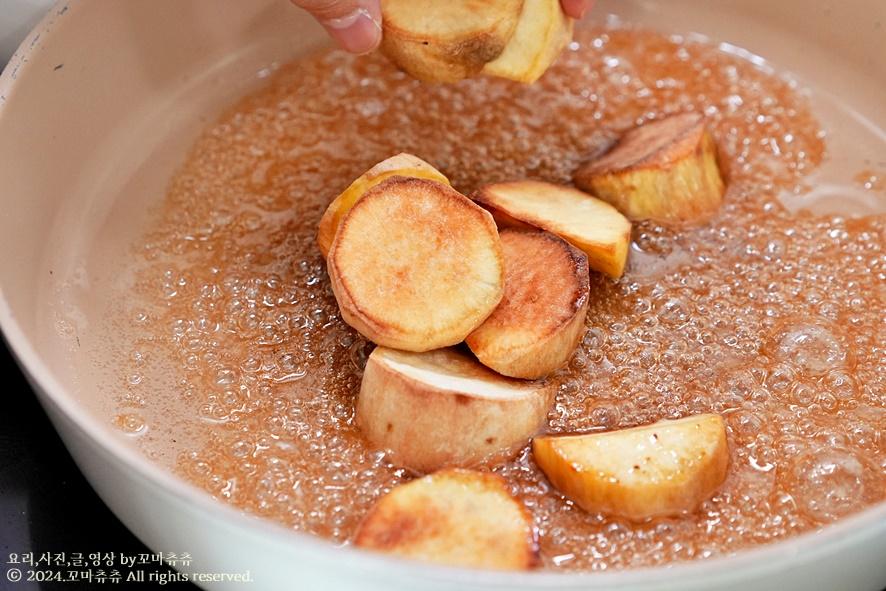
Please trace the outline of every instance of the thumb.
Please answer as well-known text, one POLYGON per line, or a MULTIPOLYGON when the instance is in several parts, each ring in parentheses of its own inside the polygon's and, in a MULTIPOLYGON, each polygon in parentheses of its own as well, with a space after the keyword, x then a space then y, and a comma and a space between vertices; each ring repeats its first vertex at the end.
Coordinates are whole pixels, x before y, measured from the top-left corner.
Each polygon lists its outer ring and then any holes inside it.
POLYGON ((561 0, 561 4, 563 9, 566 14, 574 18, 580 19, 585 17, 586 15, 594 5, 594 0, 561 0))
POLYGON ((308 11, 324 27, 334 41, 345 50, 354 53, 366 53, 376 48, 381 39, 381 13, 380 0, 290 0, 294 5, 308 11))

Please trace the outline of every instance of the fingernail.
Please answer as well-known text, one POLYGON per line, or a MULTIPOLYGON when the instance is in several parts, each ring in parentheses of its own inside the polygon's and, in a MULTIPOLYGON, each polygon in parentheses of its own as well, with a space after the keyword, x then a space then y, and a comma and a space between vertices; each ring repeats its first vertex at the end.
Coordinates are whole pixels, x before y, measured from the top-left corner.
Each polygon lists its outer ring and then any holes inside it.
POLYGON ((345 17, 326 21, 322 23, 330 35, 343 49, 356 54, 366 53, 376 48, 381 40, 381 27, 379 21, 367 10, 362 8, 345 17))
POLYGON ((563 0, 562 3, 563 9, 566 14, 576 19, 581 19, 585 18, 594 5, 594 0, 563 0))

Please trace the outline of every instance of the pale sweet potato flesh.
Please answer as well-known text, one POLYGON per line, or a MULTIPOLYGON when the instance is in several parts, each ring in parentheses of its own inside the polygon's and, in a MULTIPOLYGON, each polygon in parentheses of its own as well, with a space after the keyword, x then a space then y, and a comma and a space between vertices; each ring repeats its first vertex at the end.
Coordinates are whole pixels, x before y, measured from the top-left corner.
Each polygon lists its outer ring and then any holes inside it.
POLYGON ((615 516, 641 522, 659 516, 673 516, 692 511, 722 484, 728 474, 729 452, 723 418, 715 414, 702 414, 640 427, 591 434, 536 437, 533 441, 533 452, 537 463, 554 486, 567 497, 589 512, 615 516))
POLYGON ((507 378, 484 366, 468 353, 452 347, 418 353, 378 346, 369 356, 356 404, 355 422, 372 446, 390 451, 393 463, 424 473, 448 467, 469 467, 477 465, 491 456, 502 457, 516 453, 541 429, 552 400, 552 390, 547 384, 507 378))
POLYGON ((521 16, 514 34, 499 56, 482 67, 484 73, 528 83, 535 82, 550 66, 565 47, 572 40, 574 21, 564 13, 559 0, 525 0, 521 16))
POLYGON ((575 188, 534 180, 492 183, 484 186, 471 195, 471 199, 490 210, 500 227, 509 227, 513 219, 522 224, 545 230, 559 236, 583 251, 587 255, 589 269, 617 278, 623 274, 630 243, 631 224, 619 211, 609 204, 575 188))
POLYGON ((433 82, 453 82, 476 75, 486 63, 495 59, 501 54, 517 27, 524 0, 455 0, 442 2, 437 0, 386 0, 382 3, 383 31, 381 50, 401 69, 417 79, 433 82))

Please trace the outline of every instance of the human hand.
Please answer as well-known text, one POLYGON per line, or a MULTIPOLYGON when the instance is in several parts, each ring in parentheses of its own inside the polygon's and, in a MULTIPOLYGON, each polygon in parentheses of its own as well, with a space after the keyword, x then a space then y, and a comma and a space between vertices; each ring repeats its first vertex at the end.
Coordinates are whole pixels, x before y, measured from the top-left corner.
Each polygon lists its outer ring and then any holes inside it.
POLYGON ((593 6, 596 0, 560 0, 563 10, 567 15, 577 19, 581 19, 584 18, 593 6))
MULTIPOLYGON (((339 46, 352 53, 366 53, 376 48, 381 40, 381 0, 290 0, 294 5, 304 9, 313 15, 339 46)), ((580 19, 584 17, 593 5, 595 0, 560 0, 564 11, 569 16, 580 19)))

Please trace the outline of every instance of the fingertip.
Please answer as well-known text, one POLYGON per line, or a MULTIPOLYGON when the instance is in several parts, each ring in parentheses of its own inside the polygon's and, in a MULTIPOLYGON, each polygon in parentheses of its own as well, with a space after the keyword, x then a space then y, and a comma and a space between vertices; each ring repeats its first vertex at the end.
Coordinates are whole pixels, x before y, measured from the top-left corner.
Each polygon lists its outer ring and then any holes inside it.
POLYGON ((381 41, 381 30, 380 15, 373 14, 369 9, 361 8, 342 18, 326 20, 321 23, 335 42, 346 51, 357 54, 367 53, 375 49, 381 41))
POLYGON ((565 13, 570 16, 577 19, 583 19, 589 12, 594 4, 594 0, 560 0, 565 13))

